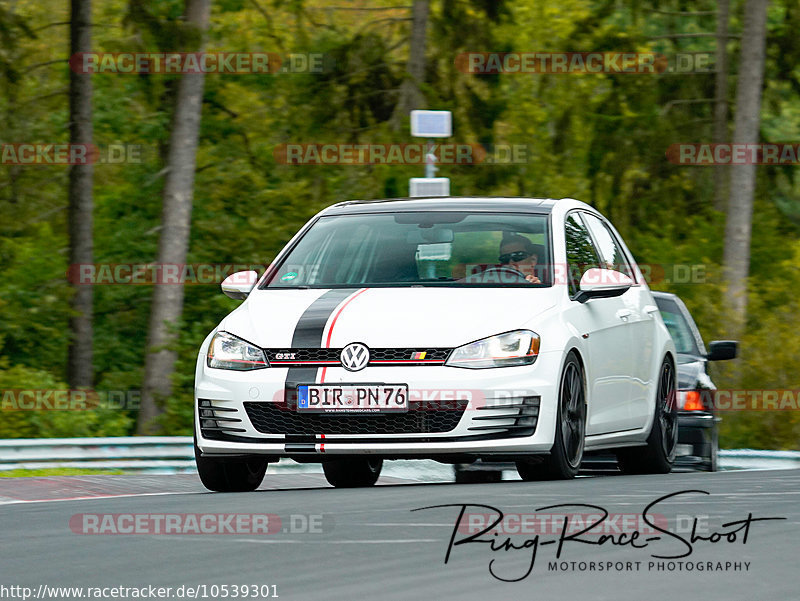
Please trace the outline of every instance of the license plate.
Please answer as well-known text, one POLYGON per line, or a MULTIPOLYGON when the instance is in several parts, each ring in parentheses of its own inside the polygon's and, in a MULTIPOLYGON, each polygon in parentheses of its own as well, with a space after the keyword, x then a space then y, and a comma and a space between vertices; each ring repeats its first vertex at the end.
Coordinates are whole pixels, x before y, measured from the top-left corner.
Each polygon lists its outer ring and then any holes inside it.
POLYGON ((390 384, 371 384, 367 385, 298 385, 298 399, 297 408, 298 412, 311 413, 373 413, 408 412, 408 386, 404 384, 400 385, 390 384))

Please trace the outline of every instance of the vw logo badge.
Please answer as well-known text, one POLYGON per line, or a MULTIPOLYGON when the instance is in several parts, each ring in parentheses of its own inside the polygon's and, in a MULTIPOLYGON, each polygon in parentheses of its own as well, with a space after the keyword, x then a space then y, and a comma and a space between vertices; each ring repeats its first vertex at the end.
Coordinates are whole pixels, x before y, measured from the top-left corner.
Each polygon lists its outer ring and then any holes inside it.
POLYGON ((366 367, 369 361, 370 357, 369 349, 364 344, 358 343, 351 343, 344 347, 339 358, 344 368, 350 371, 358 371, 366 367))

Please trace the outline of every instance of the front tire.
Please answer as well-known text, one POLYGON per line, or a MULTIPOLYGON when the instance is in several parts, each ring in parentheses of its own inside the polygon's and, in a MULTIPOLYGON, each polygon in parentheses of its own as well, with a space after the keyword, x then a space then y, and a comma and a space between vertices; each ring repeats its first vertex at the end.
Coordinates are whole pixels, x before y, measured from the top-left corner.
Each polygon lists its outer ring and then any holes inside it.
POLYGON ((247 492, 256 490, 262 482, 266 472, 268 464, 267 460, 256 456, 241 458, 203 457, 195 441, 194 448, 195 458, 199 476, 204 486, 211 491, 220 492, 247 492))
POLYGON ((524 481, 547 479, 570 479, 575 477, 579 470, 583 455, 585 443, 586 405, 585 385, 582 367, 575 353, 571 352, 568 356, 563 369, 560 383, 554 444, 548 456, 516 461, 518 473, 524 481))
POLYGON ((383 460, 379 459, 360 458, 345 459, 325 461, 322 465, 326 479, 333 486, 339 488, 365 487, 374 485, 381 473, 383 460))
POLYGON ((676 456, 678 433, 677 408, 675 399, 676 379, 675 369, 672 362, 669 358, 665 358, 661 366, 655 404, 655 412, 652 426, 645 449, 638 447, 618 450, 617 455, 619 467, 624 473, 633 474, 662 474, 670 472, 676 456))

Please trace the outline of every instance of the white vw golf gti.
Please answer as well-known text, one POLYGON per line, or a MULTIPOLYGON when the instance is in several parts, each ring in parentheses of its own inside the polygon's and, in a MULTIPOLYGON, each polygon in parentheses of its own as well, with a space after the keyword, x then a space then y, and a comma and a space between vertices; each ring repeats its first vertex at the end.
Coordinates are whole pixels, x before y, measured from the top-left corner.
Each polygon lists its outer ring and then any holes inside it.
POLYGON ((226 295, 245 301, 224 319, 202 344, 195 371, 196 462, 204 486, 215 491, 251 491, 261 484, 268 465, 282 457, 322 464, 327 480, 336 487, 373 485, 385 460, 419 458, 451 463, 514 461, 523 480, 574 477, 585 451, 615 450, 622 470, 631 473, 670 471, 677 441, 675 348, 641 272, 615 228, 593 208, 579 201, 499 198, 428 198, 338 203, 318 214, 293 238, 259 279, 254 271, 234 274, 221 284, 226 295))

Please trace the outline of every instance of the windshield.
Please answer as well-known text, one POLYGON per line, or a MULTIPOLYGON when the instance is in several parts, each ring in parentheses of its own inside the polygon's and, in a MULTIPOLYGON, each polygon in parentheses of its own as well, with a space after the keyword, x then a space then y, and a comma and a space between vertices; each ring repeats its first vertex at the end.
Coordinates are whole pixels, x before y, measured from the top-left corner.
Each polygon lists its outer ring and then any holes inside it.
POLYGON ((320 217, 277 266, 262 288, 314 288, 430 285, 435 286, 501 286, 540 287, 549 285, 551 279, 548 266, 551 262, 547 214, 478 213, 439 211, 425 212, 379 213, 320 217))
POLYGON ((656 302, 658 306, 664 322, 672 338, 678 353, 698 355, 700 354, 693 334, 690 327, 677 304, 672 300, 667 298, 657 297, 656 302))

